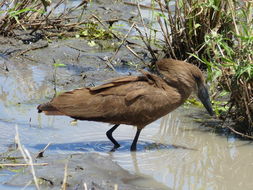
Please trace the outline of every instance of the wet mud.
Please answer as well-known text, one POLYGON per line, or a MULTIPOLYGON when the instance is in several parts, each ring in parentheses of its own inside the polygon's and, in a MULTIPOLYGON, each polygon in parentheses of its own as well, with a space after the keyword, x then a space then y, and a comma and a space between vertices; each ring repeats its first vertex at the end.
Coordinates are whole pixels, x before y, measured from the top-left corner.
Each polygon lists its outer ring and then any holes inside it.
MULTIPOLYGON (((96 153, 86 153, 84 154, 54 155, 48 156, 41 158, 37 159, 35 163, 45 163, 49 165, 45 166, 35 166, 36 176, 38 180, 39 185, 41 189, 60 189, 64 183, 64 175, 68 176, 67 177, 66 184, 67 189, 73 189, 77 190, 80 189, 84 189, 84 185, 89 189, 114 189, 116 185, 118 189, 146 190, 150 190, 157 189, 157 190, 168 189, 164 185, 155 181, 155 180, 148 176, 132 174, 125 170, 116 163, 111 160, 110 156, 103 156, 96 153)), ((30 182, 33 177, 30 172, 30 168, 26 168, 10 179, 5 185, 23 187, 30 182)))

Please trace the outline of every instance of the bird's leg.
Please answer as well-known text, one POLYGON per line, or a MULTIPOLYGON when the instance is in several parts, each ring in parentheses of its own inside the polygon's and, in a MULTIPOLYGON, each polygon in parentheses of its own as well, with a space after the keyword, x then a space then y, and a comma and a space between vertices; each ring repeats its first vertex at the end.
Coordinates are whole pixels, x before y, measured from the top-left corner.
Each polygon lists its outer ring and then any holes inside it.
POLYGON ((110 151, 115 151, 115 149, 116 149, 121 146, 120 145, 113 137, 112 134, 113 133, 115 129, 118 129, 116 128, 120 125, 119 124, 115 124, 117 125, 114 125, 111 129, 106 132, 106 134, 109 140, 110 138, 111 141, 114 145, 113 149, 110 151))
POLYGON ((138 129, 137 127, 137 131, 131 146, 130 150, 132 151, 136 151, 136 146, 140 133, 142 129, 138 129))

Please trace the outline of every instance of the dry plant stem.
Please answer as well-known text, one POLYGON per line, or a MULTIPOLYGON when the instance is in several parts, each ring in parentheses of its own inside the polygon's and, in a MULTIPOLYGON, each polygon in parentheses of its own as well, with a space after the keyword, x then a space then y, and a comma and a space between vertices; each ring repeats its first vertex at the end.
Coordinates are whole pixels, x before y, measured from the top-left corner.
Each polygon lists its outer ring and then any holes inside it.
POLYGON ((24 149, 25 152, 28 157, 29 162, 31 169, 31 171, 35 185, 37 189, 38 190, 40 189, 39 186, 35 173, 34 166, 31 155, 30 154, 27 149, 24 149))
POLYGON ((18 129, 17 124, 16 126, 16 133, 15 140, 18 145, 18 149, 19 149, 26 163, 30 165, 31 169, 31 171, 35 185, 37 189, 38 190, 40 190, 37 179, 35 173, 34 167, 33 166, 33 162, 30 154, 27 149, 25 149, 22 145, 20 141, 18 129))
POLYGON ((138 13, 139 13, 141 19, 142 25, 143 26, 146 39, 146 41, 142 34, 140 30, 137 26, 135 26, 136 30, 140 33, 142 39, 148 49, 149 53, 150 52, 153 59, 155 62, 157 59, 157 58, 154 53, 154 52, 151 47, 150 44, 151 35, 150 38, 148 36, 146 26, 145 26, 143 18, 141 12, 139 4, 139 2, 137 2, 138 13))
POLYGON ((241 133, 237 131, 231 127, 229 126, 225 126, 232 131, 232 132, 241 136, 249 139, 253 139, 253 136, 251 136, 241 133))
MULTIPOLYGON (((51 14, 52 14, 54 10, 62 4, 65 0, 60 0, 50 11, 46 16, 47 19, 51 14)), ((60 20, 60 15, 59 18, 60 20)))
POLYGON ((146 26, 145 26, 143 18, 141 12, 139 4, 139 1, 137 4, 138 12, 140 16, 142 25, 144 29, 144 31, 146 38, 148 41, 148 43, 150 39, 148 38, 146 26))
MULTIPOLYGON (((236 23, 235 14, 234 16, 235 11, 234 10, 235 8, 231 1, 228 1, 229 7, 231 11, 232 15, 233 22, 237 36, 238 35, 239 37, 240 33, 238 27, 236 23)), ((239 44, 241 48, 241 41, 239 38, 239 44)))
POLYGON ((40 151, 36 157, 36 158, 40 158, 44 156, 43 155, 45 151, 51 144, 50 141, 45 147, 45 148, 40 151))
POLYGON ((142 58, 131 48, 127 45, 125 47, 136 57, 141 60, 144 65, 148 66, 142 58))
POLYGON ((25 190, 28 186, 32 184, 32 180, 28 181, 27 184, 20 190, 25 190))
POLYGON ((84 190, 88 190, 87 184, 85 183, 82 185, 84 186, 84 190))
MULTIPOLYGON (((233 128, 227 125, 225 127, 227 128, 234 133, 241 136, 242 137, 248 138, 249 139, 253 139, 253 136, 251 136, 241 133, 237 131, 233 128)), ((234 105, 234 103, 232 102, 226 114, 225 119, 223 122, 221 127, 224 126, 225 123, 227 118, 228 118, 229 113, 230 115, 231 110, 234 105)))
POLYGON ((68 44, 65 45, 70 48, 71 48, 80 52, 86 52, 87 54, 87 51, 79 48, 77 48, 68 44))
POLYGON ((245 83, 243 83, 244 94, 242 95, 244 95, 243 98, 245 106, 246 112, 246 114, 248 118, 248 123, 250 127, 251 127, 251 126, 253 122, 251 118, 251 115, 250 110, 248 106, 248 102, 250 102, 250 98, 248 93, 248 89, 245 83))
POLYGON ((8 0, 4 0, 4 1, 0 3, 0 7, 2 7, 7 1, 8 0))
MULTIPOLYGON (((174 58, 176 58, 176 56, 173 48, 168 37, 170 35, 166 32, 165 31, 165 30, 161 21, 160 17, 157 17, 158 22, 163 33, 163 35, 167 44, 169 47, 171 51, 174 58)), ((166 31, 168 31, 167 28, 166 31)))
POLYGON ((17 143, 17 146, 19 149, 26 163, 28 163, 28 159, 22 147, 19 136, 18 128, 19 127, 15 126, 16 128, 15 143, 16 145, 17 143))
POLYGON ((64 174, 63 182, 62 185, 61 190, 67 190, 67 173, 68 163, 68 159, 65 165, 64 174))
POLYGON ((129 34, 132 30, 135 25, 135 23, 133 23, 127 33, 124 37, 121 43, 116 50, 115 53, 108 61, 112 64, 112 62, 115 57, 119 51, 122 46, 124 45, 129 34))
POLYGON ((139 28, 136 26, 135 27, 135 28, 140 35, 140 36, 142 40, 146 46, 152 57, 155 62, 157 59, 157 58, 153 50, 149 44, 148 44, 144 38, 144 37, 141 32, 139 28))
MULTIPOLYGON (((141 4, 139 4, 140 7, 143 8, 155 10, 160 11, 162 10, 159 8, 154 7, 141 4)), ((124 4, 133 6, 137 6, 139 5, 137 3, 129 2, 124 2, 124 4)))
POLYGON ((75 8, 81 7, 79 6, 83 6, 82 11, 78 19, 78 22, 81 22, 85 9, 87 6, 84 5, 86 4, 82 4, 88 1, 84 0, 75 8))
MULTIPOLYGON (((63 3, 64 0, 62 0, 58 2, 51 10, 45 17, 46 18, 41 19, 41 21, 31 33, 31 34, 38 30, 42 25, 43 21, 44 22, 48 23, 49 21, 48 17, 49 19, 49 17, 58 6, 63 3)), ((61 21, 64 19, 61 18, 57 18, 61 21)), ((52 21, 51 19, 50 21, 52 21)))
MULTIPOLYGON (((102 21, 102 20, 99 19, 96 15, 92 15, 91 18, 93 18, 97 20, 104 28, 107 32, 112 34, 114 38, 115 37, 117 40, 121 41, 121 38, 116 35, 115 33, 108 29, 108 27, 106 27, 103 23, 103 22, 107 22, 107 20, 102 21)), ((129 44, 136 44, 127 40, 125 41, 129 44)), ((120 20, 127 22, 129 21, 122 19, 121 19, 120 20)), ((136 45, 138 45, 137 43, 136 45)))
MULTIPOLYGON (((97 16, 93 15, 91 16, 96 19, 105 29, 113 35, 116 39, 121 40, 116 34, 109 30, 108 29, 103 23, 104 22, 108 22, 106 21, 101 21, 97 16)), ((145 64, 145 61, 139 56, 126 44, 125 46, 132 54, 138 58, 145 64)), ((133 43, 129 41, 128 41, 126 38, 124 42, 127 42, 129 44, 133 44, 133 43)), ((131 27, 132 30, 132 27, 136 27, 136 23, 133 23, 131 27)), ((128 33, 131 31, 130 29, 128 33)), ((121 44, 124 45, 124 43, 121 44)))
POLYGON ((116 72, 116 70, 112 64, 110 63, 108 59, 103 58, 99 56, 96 56, 103 61, 105 61, 105 64, 114 71, 116 72))
POLYGON ((121 40, 116 34, 111 31, 108 30, 108 29, 103 23, 96 15, 92 15, 92 17, 96 19, 104 28, 106 31, 111 33, 117 40, 121 40))
POLYGON ((106 61, 106 65, 110 68, 115 72, 117 72, 113 64, 107 59, 106 61))
POLYGON ((30 51, 31 51, 44 48, 47 47, 48 47, 48 43, 45 44, 41 46, 35 47, 33 47, 28 49, 21 52, 16 56, 18 56, 22 55, 30 51))
POLYGON ((49 164, 47 163, 39 163, 27 164, 29 163, 23 164, 1 164, 0 162, 0 168, 1 166, 8 167, 17 167, 32 166, 46 166, 49 164))
MULTIPOLYGON (((116 52, 117 53, 121 47, 126 41, 128 44, 132 44, 132 42, 131 42, 126 39, 133 27, 136 27, 136 23, 133 23, 128 32, 126 36, 123 41, 119 38, 116 34, 109 30, 108 29, 103 23, 96 15, 92 15, 92 17, 96 19, 104 28, 105 29, 109 32, 117 39, 122 41, 121 45, 118 48, 116 52)), ((139 56, 126 44, 125 46, 132 54, 138 58, 145 64, 145 61, 139 56)), ((112 64, 111 66, 111 59, 107 65, 113 69, 115 71, 116 71, 114 67, 113 66, 112 64)), ((113 57, 114 57, 117 55, 115 54, 113 57)), ((105 61, 104 59, 100 58, 101 59, 105 61)))

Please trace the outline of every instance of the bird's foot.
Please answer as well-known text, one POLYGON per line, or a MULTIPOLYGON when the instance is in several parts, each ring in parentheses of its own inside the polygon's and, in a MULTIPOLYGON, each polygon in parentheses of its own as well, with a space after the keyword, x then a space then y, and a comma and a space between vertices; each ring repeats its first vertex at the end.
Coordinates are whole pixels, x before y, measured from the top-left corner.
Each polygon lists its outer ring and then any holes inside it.
POLYGON ((115 146, 109 151, 112 152, 116 152, 114 151, 120 147, 120 145, 118 143, 117 145, 113 145, 115 146))
POLYGON ((136 147, 137 146, 131 146, 130 150, 135 152, 137 150, 136 147))

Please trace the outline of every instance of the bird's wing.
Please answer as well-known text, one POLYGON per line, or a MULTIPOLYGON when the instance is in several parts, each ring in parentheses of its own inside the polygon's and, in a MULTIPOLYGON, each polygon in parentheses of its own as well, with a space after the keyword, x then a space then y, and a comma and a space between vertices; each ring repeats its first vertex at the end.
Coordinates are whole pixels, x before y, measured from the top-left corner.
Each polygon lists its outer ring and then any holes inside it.
MULTIPOLYGON (((115 79, 110 82, 96 87, 88 88, 84 88, 76 89, 71 91, 65 92, 53 98, 50 102, 43 104, 39 105, 38 108, 39 112, 43 112, 48 115, 64 115, 73 116, 87 115, 87 117, 95 116, 100 115, 102 110, 99 105, 102 105, 104 101, 102 97, 110 95, 115 95, 116 98, 120 92, 121 96, 125 93, 125 88, 120 88, 120 91, 117 87, 127 84, 134 83, 139 81, 143 81, 147 80, 145 76, 126 76, 128 77, 123 77, 115 79)), ((135 89, 131 88, 131 91, 135 89)))
POLYGON ((95 93, 101 91, 105 90, 109 88, 125 84, 132 82, 142 81, 146 81, 151 84, 154 82, 147 77, 149 75, 142 73, 145 75, 137 76, 128 76, 117 78, 108 83, 107 83, 97 86, 89 88, 90 91, 95 93))

